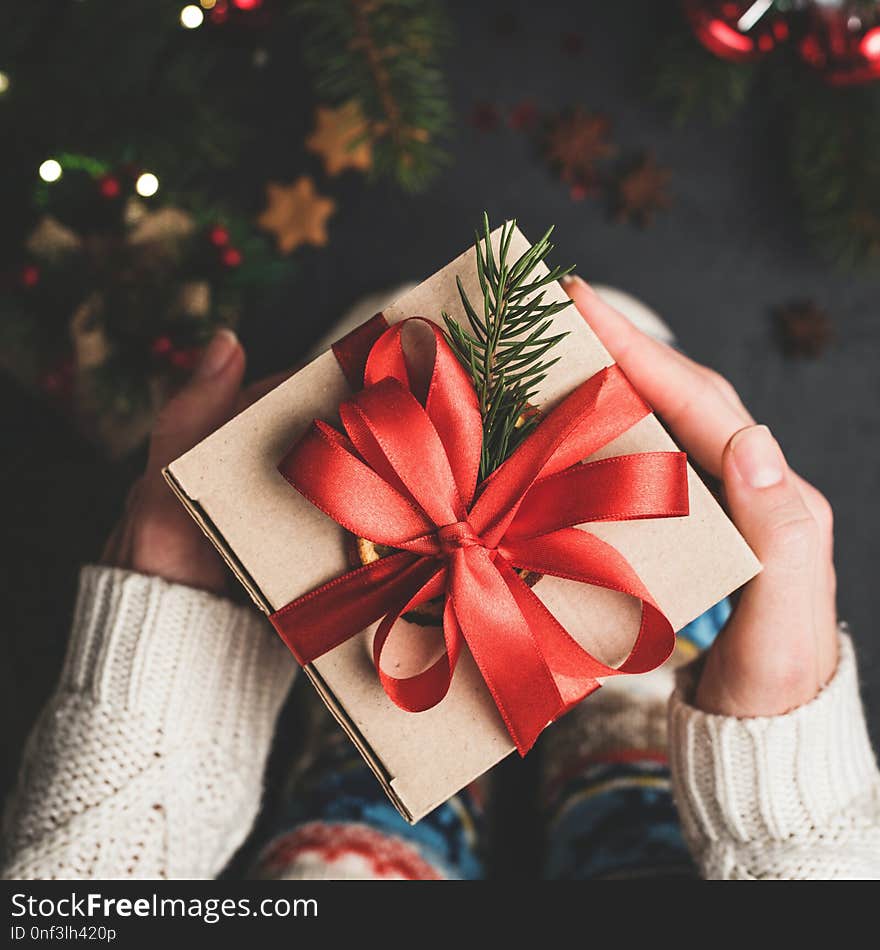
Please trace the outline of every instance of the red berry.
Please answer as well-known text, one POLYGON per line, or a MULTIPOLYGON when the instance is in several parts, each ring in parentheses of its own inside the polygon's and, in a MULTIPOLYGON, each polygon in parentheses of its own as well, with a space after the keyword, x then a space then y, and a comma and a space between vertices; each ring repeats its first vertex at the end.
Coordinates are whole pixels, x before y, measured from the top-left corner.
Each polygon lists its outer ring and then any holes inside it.
POLYGON ((104 198, 111 199, 118 197, 121 191, 119 180, 111 175, 103 175, 99 181, 99 189, 101 194, 104 198))
POLYGON ((174 367, 180 370, 189 371, 193 369, 197 363, 201 352, 199 348, 190 348, 173 351, 170 355, 169 360, 174 367))
POLYGON ((225 247, 229 242, 230 236, 228 231, 224 228, 222 226, 216 225, 209 232, 209 239, 212 244, 217 247, 225 247))
POLYGON ((20 276, 21 284, 27 288, 32 288, 38 284, 40 277, 40 271, 38 266, 34 264, 28 264, 22 270, 20 276))
POLYGON ((48 395, 57 396, 65 394, 71 390, 74 374, 74 361, 68 357, 59 361, 53 368, 44 373, 40 380, 41 387, 48 395))
POLYGON ((173 341, 166 335, 155 338, 151 345, 151 350, 154 355, 159 356, 166 356, 173 348, 173 341))
POLYGON ((233 247, 229 247, 222 253, 222 261, 225 266, 229 268, 234 268, 239 266, 242 261, 242 255, 240 251, 233 247))

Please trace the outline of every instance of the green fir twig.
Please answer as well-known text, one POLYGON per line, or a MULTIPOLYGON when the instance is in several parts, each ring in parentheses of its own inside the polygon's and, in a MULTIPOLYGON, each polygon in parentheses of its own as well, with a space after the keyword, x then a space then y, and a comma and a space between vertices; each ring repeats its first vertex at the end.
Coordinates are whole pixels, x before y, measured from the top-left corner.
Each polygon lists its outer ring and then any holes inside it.
POLYGON ((449 28, 443 5, 436 0, 293 0, 292 8, 303 24, 303 55, 314 76, 317 95, 336 104, 356 99, 368 123, 366 136, 373 146, 374 176, 394 178, 403 189, 415 191, 424 187, 447 159, 445 142, 450 130, 450 111, 442 65, 444 52, 449 43, 449 28))
POLYGON ((552 227, 513 263, 508 260, 510 244, 516 225, 516 220, 507 221, 501 229, 497 258, 493 250, 488 215, 483 213, 483 235, 477 232, 475 243, 477 271, 483 297, 480 314, 469 299, 459 278, 456 283, 468 321, 467 327, 443 312, 449 342, 461 363, 470 373, 478 396, 483 425, 480 479, 484 479, 502 464, 538 423, 537 415, 529 407, 548 371, 560 358, 547 355, 568 333, 551 334, 553 317, 568 306, 568 302, 545 301, 546 287, 570 272, 573 268, 553 268, 543 275, 534 273, 554 247, 549 241, 552 227))

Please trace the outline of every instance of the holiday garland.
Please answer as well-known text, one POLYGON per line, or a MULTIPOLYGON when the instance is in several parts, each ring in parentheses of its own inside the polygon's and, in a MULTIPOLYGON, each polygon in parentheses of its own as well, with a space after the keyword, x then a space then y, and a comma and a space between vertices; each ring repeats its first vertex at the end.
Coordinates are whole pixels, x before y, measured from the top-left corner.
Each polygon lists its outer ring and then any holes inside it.
POLYGON ((217 207, 175 201, 172 196, 141 198, 135 189, 143 174, 138 166, 113 167, 87 156, 60 154, 58 166, 64 170, 57 182, 40 184, 33 197, 37 218, 15 267, 6 272, 0 292, 0 351, 4 368, 27 385, 42 391, 75 416, 114 455, 138 444, 163 398, 192 371, 202 348, 218 325, 235 325, 250 289, 262 288, 287 270, 247 222, 217 207))

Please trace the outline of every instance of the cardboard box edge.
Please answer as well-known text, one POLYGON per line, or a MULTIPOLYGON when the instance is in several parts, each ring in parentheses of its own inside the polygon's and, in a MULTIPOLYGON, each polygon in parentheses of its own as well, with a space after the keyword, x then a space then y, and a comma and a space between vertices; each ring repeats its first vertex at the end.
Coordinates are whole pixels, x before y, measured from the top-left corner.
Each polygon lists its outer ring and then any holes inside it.
MULTIPOLYGON (((436 806, 436 805, 416 816, 411 813, 396 791, 393 779, 372 748, 366 741, 317 670, 310 664, 302 668, 322 701, 353 743, 403 818, 412 825, 436 806)), ((222 535, 198 503, 186 493, 172 471, 173 462, 161 470, 163 477, 182 505, 217 551, 245 589, 255 605, 267 616, 273 612, 271 607, 257 585, 226 544, 222 535)))

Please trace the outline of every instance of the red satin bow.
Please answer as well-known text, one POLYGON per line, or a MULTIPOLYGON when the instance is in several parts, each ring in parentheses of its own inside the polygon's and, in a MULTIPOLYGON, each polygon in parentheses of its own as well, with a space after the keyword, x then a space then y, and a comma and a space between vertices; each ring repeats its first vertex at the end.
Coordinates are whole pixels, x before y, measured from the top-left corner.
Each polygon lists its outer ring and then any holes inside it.
POLYGON ((344 575, 279 609, 270 619, 301 665, 309 663, 381 619, 374 641, 374 662, 386 694, 405 711, 423 711, 437 704, 447 693, 464 639, 521 755, 550 722, 597 687, 596 677, 649 671, 665 661, 674 646, 673 628, 625 558, 615 548, 575 526, 586 522, 684 516, 688 513, 686 458, 681 452, 656 452, 580 462, 651 412, 615 364, 594 375, 551 411, 508 460, 477 488, 483 425, 473 384, 435 325, 425 320, 435 334, 435 357, 426 398, 422 404, 413 393, 403 351, 401 322, 384 332, 369 350, 362 391, 339 407, 346 436, 318 420, 282 460, 278 470, 306 498, 353 534, 399 551, 344 575), (514 567, 624 592, 642 601, 641 626, 629 656, 615 669, 590 656, 567 632, 517 574, 514 567), (444 654, 430 667, 412 677, 396 678, 382 670, 382 652, 394 624, 402 614, 444 593, 444 654))

